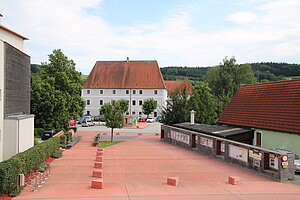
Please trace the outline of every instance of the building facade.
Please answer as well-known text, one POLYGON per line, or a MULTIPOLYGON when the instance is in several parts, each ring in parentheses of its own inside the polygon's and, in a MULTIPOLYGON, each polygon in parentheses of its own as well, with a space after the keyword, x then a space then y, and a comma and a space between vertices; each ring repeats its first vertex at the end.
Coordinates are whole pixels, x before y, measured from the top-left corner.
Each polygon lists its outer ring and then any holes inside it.
POLYGON ((228 107, 226 108, 217 123, 231 125, 251 128, 254 132, 254 137, 253 144, 260 147, 271 149, 279 148, 293 152, 300 155, 300 100, 300 80, 282 81, 250 85, 241 86, 235 95, 228 107))
POLYGON ((33 146, 34 134, 34 116, 30 114, 30 56, 29 56, 23 52, 23 42, 26 38, 0 25, 0 161, 5 160, 16 154, 25 150, 33 146))
POLYGON ((162 76, 156 61, 97 61, 93 69, 89 75, 84 85, 84 89, 82 89, 82 96, 86 103, 84 114, 99 115, 101 106, 114 100, 125 99, 129 101, 129 108, 126 114, 136 116, 145 116, 142 112, 142 105, 146 99, 152 98, 157 101, 158 106, 152 114, 153 118, 158 116, 162 107, 165 106, 167 98, 167 90, 162 76))

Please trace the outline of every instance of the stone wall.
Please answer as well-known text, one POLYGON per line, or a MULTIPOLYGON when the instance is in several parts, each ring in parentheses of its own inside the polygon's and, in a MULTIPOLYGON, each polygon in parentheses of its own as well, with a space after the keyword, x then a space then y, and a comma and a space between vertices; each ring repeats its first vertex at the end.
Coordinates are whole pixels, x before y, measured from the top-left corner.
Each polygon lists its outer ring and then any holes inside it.
POLYGON ((277 152, 271 150, 265 149, 259 147, 238 142, 226 139, 192 131, 187 130, 175 127, 166 125, 161 125, 161 140, 179 147, 194 151, 214 158, 222 160, 225 162, 233 164, 265 175, 276 180, 282 181, 293 180, 294 178, 294 154, 290 154, 288 163, 287 168, 283 168, 286 163, 283 163, 281 159, 283 155, 277 152))

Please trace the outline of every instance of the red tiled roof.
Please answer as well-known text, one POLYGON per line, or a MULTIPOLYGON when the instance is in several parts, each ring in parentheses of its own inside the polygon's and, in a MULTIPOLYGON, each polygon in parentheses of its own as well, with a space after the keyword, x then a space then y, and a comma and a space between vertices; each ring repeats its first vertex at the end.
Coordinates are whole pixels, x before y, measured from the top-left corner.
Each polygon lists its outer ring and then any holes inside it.
POLYGON ((156 61, 97 61, 94 67, 88 77, 84 85, 84 88, 117 88, 146 89, 166 89, 163 78, 158 65, 156 61))
POLYGON ((168 92, 168 94, 171 94, 178 91, 182 91, 185 87, 188 94, 192 94, 192 87, 187 78, 186 77, 184 81, 165 81, 165 84, 167 88, 168 92))
POLYGON ((14 35, 24 40, 28 40, 29 39, 25 37, 7 28, 1 25, 0 24, 0 29, 2 29, 8 32, 9 32, 14 35))
POLYGON ((241 86, 237 92, 229 105, 225 110, 219 120, 218 123, 251 127, 258 128, 281 131, 285 132, 300 133, 300 80, 292 80, 290 81, 282 81, 259 84, 241 86))

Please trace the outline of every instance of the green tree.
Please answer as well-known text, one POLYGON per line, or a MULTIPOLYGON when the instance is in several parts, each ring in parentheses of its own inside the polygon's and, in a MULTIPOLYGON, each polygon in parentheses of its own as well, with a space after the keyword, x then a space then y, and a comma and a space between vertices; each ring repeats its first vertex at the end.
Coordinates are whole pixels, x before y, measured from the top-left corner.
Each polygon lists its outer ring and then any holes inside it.
POLYGON ((190 107, 189 96, 186 91, 185 89, 181 92, 175 92, 171 95, 169 101, 168 99, 167 104, 166 106, 162 108, 162 120, 161 118, 162 123, 170 125, 170 124, 174 124, 188 121, 189 120, 190 112, 190 107))
POLYGON ((105 103, 100 109, 102 114, 103 113, 104 114, 106 125, 107 127, 111 128, 111 141, 113 141, 113 130, 116 128, 121 128, 123 127, 124 117, 123 115, 124 107, 122 107, 121 102, 122 104, 122 100, 117 101, 113 100, 109 103, 105 103))
POLYGON ((227 59, 227 56, 220 65, 210 69, 205 76, 205 82, 207 82, 213 93, 217 101, 218 110, 218 114, 222 113, 225 108, 228 104, 239 87, 244 84, 252 84, 256 83, 256 79, 250 65, 246 64, 241 65, 237 65, 234 57, 227 59))
POLYGON ((129 105, 129 101, 125 99, 120 99, 119 101, 121 106, 122 112, 123 113, 127 112, 128 110, 129 105))
POLYGON ((205 124, 213 124, 215 123, 217 118, 216 105, 215 99, 212 93, 210 88, 209 88, 207 83, 206 83, 201 82, 198 86, 197 84, 193 89, 193 95, 192 93, 190 100, 189 98, 190 104, 190 109, 188 110, 192 110, 192 109, 196 111, 195 117, 195 121, 196 123, 205 124))
POLYGON ((75 119, 82 115, 84 107, 84 102, 80 95, 82 87, 80 73, 75 70, 75 63, 66 56, 63 53, 60 49, 56 49, 49 56, 49 63, 44 63, 41 65, 39 73, 33 74, 31 76, 31 113, 35 114, 35 123, 36 127, 44 128, 48 127, 57 129, 66 128, 67 122, 71 119, 75 119))
POLYGON ((157 107, 157 102, 152 98, 148 98, 150 99, 146 99, 142 105, 142 109, 144 114, 147 115, 147 119, 149 117, 149 113, 150 115, 157 107))

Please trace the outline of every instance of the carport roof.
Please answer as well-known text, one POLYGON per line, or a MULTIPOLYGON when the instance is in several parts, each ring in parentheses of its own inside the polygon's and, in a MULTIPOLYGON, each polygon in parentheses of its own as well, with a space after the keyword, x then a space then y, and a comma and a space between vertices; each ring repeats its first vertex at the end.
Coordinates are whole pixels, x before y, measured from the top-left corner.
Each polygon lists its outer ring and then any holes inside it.
POLYGON ((202 133, 208 134, 225 138, 231 136, 246 133, 251 132, 254 130, 236 127, 225 125, 214 125, 200 124, 196 124, 192 125, 188 122, 183 123, 175 124, 173 126, 180 128, 186 129, 197 132, 202 133))

